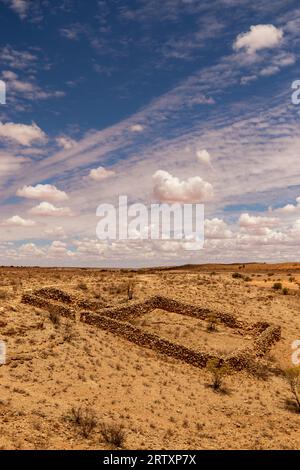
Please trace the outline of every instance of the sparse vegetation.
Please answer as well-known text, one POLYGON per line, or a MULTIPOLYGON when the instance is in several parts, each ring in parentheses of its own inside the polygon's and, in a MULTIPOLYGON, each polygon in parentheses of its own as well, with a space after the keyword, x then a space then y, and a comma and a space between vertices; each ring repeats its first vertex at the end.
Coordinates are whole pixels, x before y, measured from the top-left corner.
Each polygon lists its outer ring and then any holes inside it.
POLYGON ((52 323, 55 327, 57 327, 59 326, 61 322, 61 318, 60 314, 56 311, 51 311, 49 314, 49 318, 52 323))
POLYGON ((79 289, 83 291, 87 291, 88 289, 88 288, 87 284, 83 282, 79 282, 77 286, 78 288, 79 289))
POLYGON ((128 300, 132 300, 134 295, 134 285, 133 281, 129 281, 127 285, 127 294, 128 300))
POLYGON ((100 426, 101 432, 104 439, 107 444, 112 446, 116 448, 122 448, 124 447, 125 437, 125 433, 124 429, 121 425, 117 424, 112 424, 102 423, 100 426))
POLYGON ((232 374, 233 372, 232 368, 229 365, 225 363, 220 363, 220 359, 211 359, 207 364, 206 368, 210 373, 212 376, 212 383, 211 385, 214 391, 219 392, 223 391, 224 392, 228 389, 224 386, 224 382, 225 378, 232 374))
POLYGON ((286 379, 288 382, 294 399, 296 408, 297 408, 298 412, 300 412, 300 366, 294 367, 292 367, 285 370, 285 375, 286 379))
POLYGON ((232 278, 237 279, 242 279, 243 277, 243 275, 241 273, 235 272, 232 274, 232 278))
POLYGON ((217 331, 218 319, 217 315, 215 314, 210 314, 207 320, 207 331, 209 332, 213 332, 217 331))
MULTIPOLYGON (((299 391, 298 372, 282 375, 282 352, 290 353, 290 343, 300 329, 300 290, 300 266, 286 268, 247 264, 245 270, 236 265, 222 267, 218 265, 163 270, 155 269, 130 272, 121 270, 30 268, 1 268, 0 273, 0 289, 8 294, 0 306, 0 339, 6 341, 9 361, 0 367, 1 391, 0 410, 2 414, 0 448, 87 449, 170 448, 192 446, 198 448, 300 448, 299 423, 299 391), (147 335, 156 335, 160 350, 162 342, 170 342, 174 356, 155 352, 155 342, 147 348, 111 331, 96 327, 97 318, 104 313, 117 312, 111 319, 115 324, 120 320, 118 309, 130 313, 125 323, 147 335), (271 351, 256 359, 240 354, 244 369, 236 372, 223 363, 227 356, 239 358, 237 351, 252 347, 254 340, 262 334, 267 324, 282 326, 282 339, 271 351), (143 302, 151 297, 171 299, 170 306, 182 303, 185 309, 182 314, 159 307, 143 314, 143 302), (40 295, 41 304, 21 302, 24 294, 33 295, 44 288, 44 296, 40 295), (187 349, 200 353, 189 364, 187 349), (134 282, 133 302, 129 302, 129 282, 134 282), (219 357, 214 361, 209 361, 206 368, 201 367, 207 357, 219 357), (276 281, 284 286, 279 291, 270 289, 276 281), (242 277, 232 278, 234 271, 240 272, 242 277), (244 329, 244 325, 257 325, 254 329, 244 329), (55 299, 54 288, 60 294, 55 299), (230 322, 234 316, 238 323, 230 322), (17 425, 18 439, 14 433, 17 425), (87 288, 79 288, 82 282, 87 288), (267 275, 272 270, 274 277, 267 275), (284 297, 287 288, 289 295, 284 297), (14 287, 18 287, 17 296, 14 287)), ((103 322, 109 323, 111 317, 103 315, 103 322)))
POLYGON ((0 289, 0 300, 7 300, 9 296, 7 291, 3 289, 0 289))
POLYGON ((96 416, 94 410, 89 407, 76 406, 71 408, 70 412, 65 416, 66 420, 67 420, 79 428, 81 433, 83 437, 88 438, 97 425, 97 421, 96 416))

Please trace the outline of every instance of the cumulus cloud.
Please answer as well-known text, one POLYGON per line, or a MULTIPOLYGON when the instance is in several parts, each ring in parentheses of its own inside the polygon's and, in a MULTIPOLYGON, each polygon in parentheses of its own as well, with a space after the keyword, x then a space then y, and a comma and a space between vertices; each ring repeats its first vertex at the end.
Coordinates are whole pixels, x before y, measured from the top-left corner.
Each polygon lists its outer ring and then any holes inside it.
POLYGON ((249 31, 245 33, 241 33, 236 39, 233 46, 235 50, 245 49, 249 54, 254 54, 256 51, 268 48, 273 48, 278 46, 281 42, 283 37, 283 33, 282 29, 277 28, 271 24, 261 24, 259 25, 252 25, 249 31))
POLYGON ((76 141, 68 137, 64 136, 61 136, 56 138, 56 141, 59 146, 65 150, 69 150, 73 148, 77 143, 76 141))
POLYGON ((197 158, 199 162, 204 163, 209 165, 211 161, 211 157, 208 151, 204 149, 205 150, 198 150, 196 153, 197 158))
POLYGON ((184 203, 203 202, 212 198, 213 194, 213 188, 211 184, 205 181, 200 176, 190 177, 185 181, 181 181, 176 177, 165 171, 159 170, 152 176, 153 182, 153 190, 154 196, 162 202, 180 202, 184 203))
POLYGON ((288 204, 281 208, 275 209, 274 212, 285 214, 294 214, 294 213, 299 211, 300 213, 300 197, 299 197, 297 198, 296 199, 296 204, 288 204))
POLYGON ((4 124, 0 123, 0 138, 5 139, 16 142, 24 146, 30 146, 33 142, 37 141, 44 142, 46 141, 46 134, 34 123, 30 125, 21 124, 17 124, 10 122, 4 124))
POLYGON ((72 252, 68 250, 67 244, 63 242, 59 241, 55 240, 57 241, 53 241, 48 250, 48 255, 51 256, 68 256, 72 255, 72 252))
POLYGON ((101 166, 99 167, 91 170, 89 174, 89 178, 95 181, 99 181, 98 182, 113 176, 115 175, 115 172, 110 170, 105 169, 105 168, 101 166))
POLYGON ((17 215, 16 215, 4 221, 2 225, 8 226, 12 226, 31 227, 36 225, 36 223, 35 222, 29 219, 24 219, 21 217, 17 215))
POLYGON ((227 239, 232 237, 233 235, 232 231, 230 230, 228 226, 223 220, 218 218, 213 218, 215 219, 206 219, 204 223, 205 233, 205 238, 208 239, 227 239))
POLYGON ((140 124, 135 124, 130 127, 131 132, 135 132, 138 133, 143 131, 144 130, 144 126, 143 126, 140 124))
POLYGON ((261 216, 252 216, 247 213, 242 213, 239 219, 239 225, 245 232, 249 231, 255 234, 260 235, 269 235, 271 229, 279 225, 279 219, 277 218, 261 216))
POLYGON ((43 201, 45 202, 41 202, 38 206, 33 207, 29 212, 30 214, 38 216, 48 216, 59 217, 68 216, 72 215, 72 210, 68 207, 57 207, 50 203, 43 201))
POLYGON ((40 200, 48 202, 57 202, 66 200, 69 198, 65 192, 58 189, 53 185, 48 184, 42 185, 44 184, 39 184, 35 186, 25 186, 22 188, 18 189, 16 195, 22 197, 29 199, 40 200))
POLYGON ((34 243, 27 243, 25 244, 24 244, 20 247, 19 252, 22 255, 27 256, 31 256, 29 257, 35 256, 40 257, 45 255, 45 252, 41 249, 37 247, 34 243))

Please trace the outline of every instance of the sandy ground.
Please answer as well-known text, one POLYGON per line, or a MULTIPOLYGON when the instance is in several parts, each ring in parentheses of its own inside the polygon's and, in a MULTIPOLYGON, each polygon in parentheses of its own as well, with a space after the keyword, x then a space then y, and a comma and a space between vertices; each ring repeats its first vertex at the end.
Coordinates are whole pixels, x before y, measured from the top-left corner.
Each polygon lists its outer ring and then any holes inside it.
MULTIPOLYGON (((291 343, 300 337, 300 265, 282 265, 273 266, 263 265, 187 267, 164 270, 144 270, 139 272, 72 269, 52 269, 0 268, 0 339, 7 344, 7 363, 0 367, 0 449, 111 449, 115 445, 103 432, 104 426, 123 432, 122 446, 126 449, 300 449, 300 415, 286 407, 286 400, 292 398, 289 386, 278 370, 291 366, 291 343), (94 327, 62 318, 56 325, 45 310, 21 303, 22 293, 49 286, 58 288, 78 298, 119 306, 128 303, 127 294, 128 281, 134 283, 134 300, 145 299, 154 294, 159 294, 216 310, 233 313, 239 318, 251 322, 266 320, 282 326, 282 337, 265 360, 270 372, 268 377, 257 377, 245 372, 236 373, 226 378, 226 393, 216 393, 211 389, 212 378, 209 372, 163 356, 94 327), (91 429, 85 430, 78 419, 78 410, 92 422, 91 429), (286 295, 271 288, 277 281, 289 289, 286 295), (234 272, 242 274, 243 278, 232 278, 234 272)), ((220 326, 212 333, 208 333, 205 325, 193 319, 158 310, 139 320, 141 328, 188 347, 229 352, 248 340, 220 326)))

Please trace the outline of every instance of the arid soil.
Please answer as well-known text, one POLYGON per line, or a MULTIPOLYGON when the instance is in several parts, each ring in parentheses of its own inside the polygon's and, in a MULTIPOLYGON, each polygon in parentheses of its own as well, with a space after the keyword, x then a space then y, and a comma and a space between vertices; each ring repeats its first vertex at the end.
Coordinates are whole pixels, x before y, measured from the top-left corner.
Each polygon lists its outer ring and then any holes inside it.
MULTIPOLYGON (((300 338, 300 264, 280 265, 251 264, 246 265, 226 265, 188 266, 164 269, 124 270, 11 268, 0 268, 0 340, 5 341, 7 348, 7 363, 0 366, 0 449, 300 449, 300 416, 290 404, 293 396, 283 373, 284 369, 291 366, 292 342, 300 338), (99 316, 106 308, 126 306, 159 295, 217 312, 234 315, 237 319, 248 324, 266 322, 281 326, 281 338, 252 370, 230 371, 218 391, 212 388, 213 375, 210 368, 197 367, 133 343, 126 339, 80 320, 87 311, 99 316), (65 294, 64 299, 49 299, 54 302, 62 302, 74 315, 70 317, 22 302, 23 296, 45 287, 57 289, 65 294), (273 289, 275 283, 282 283, 281 289, 273 289)), ((178 345, 197 350, 221 354, 228 354, 247 346, 256 338, 217 322, 210 332, 209 322, 158 308, 139 317, 126 319, 128 324, 178 345)))

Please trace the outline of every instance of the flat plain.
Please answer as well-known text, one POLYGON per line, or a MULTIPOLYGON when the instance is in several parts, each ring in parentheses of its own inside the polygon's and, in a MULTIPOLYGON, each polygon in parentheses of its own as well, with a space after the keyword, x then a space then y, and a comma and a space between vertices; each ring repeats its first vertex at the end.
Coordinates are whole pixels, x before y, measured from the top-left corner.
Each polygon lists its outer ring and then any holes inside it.
MULTIPOLYGON (((0 366, 0 449, 300 449, 300 414, 293 405, 293 395, 284 374, 286 368, 291 367, 292 343, 300 338, 300 264, 248 264, 244 265, 195 265, 160 269, 122 270, 0 267, 0 339, 6 343, 7 353, 6 363, 0 366), (281 327, 281 337, 263 357, 258 359, 256 369, 230 370, 222 378, 222 387, 213 389, 214 372, 211 367, 198 367, 158 352, 150 347, 143 347, 102 328, 81 321, 81 316, 92 309, 94 315, 105 316, 106 309, 127 307, 162 294, 166 298, 215 312, 233 315, 240 321, 249 324, 268 322, 281 327), (33 294, 45 288, 60 294, 71 316, 24 302, 24 295, 33 294)), ((221 355, 230 354, 250 344, 253 338, 216 321, 210 313, 206 321, 157 308, 146 314, 123 320, 129 325, 178 345, 194 350, 221 355)), ((52 299, 51 303, 61 305, 60 299, 52 299)))

